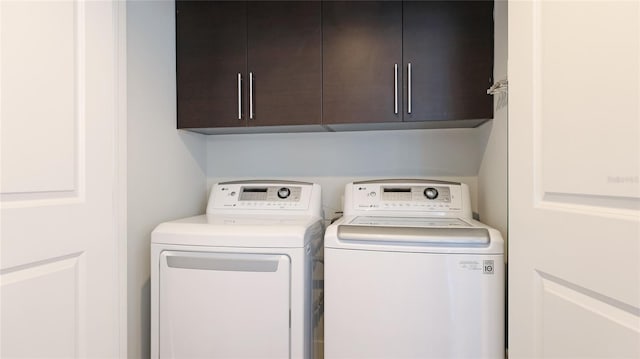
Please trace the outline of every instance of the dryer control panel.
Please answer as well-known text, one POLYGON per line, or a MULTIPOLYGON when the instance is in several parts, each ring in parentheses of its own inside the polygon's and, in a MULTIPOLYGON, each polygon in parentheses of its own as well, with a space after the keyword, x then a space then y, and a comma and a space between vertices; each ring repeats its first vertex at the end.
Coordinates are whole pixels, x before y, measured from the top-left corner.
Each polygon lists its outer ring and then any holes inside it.
POLYGON ((255 182, 243 181, 235 182, 219 183, 214 185, 211 192, 208 210, 224 209, 227 210, 259 210, 263 211, 280 210, 305 210, 309 209, 314 185, 300 182, 284 182, 280 183, 256 181, 255 182))
POLYGON ((468 188, 464 184, 440 181, 418 180, 404 182, 400 180, 377 180, 373 181, 354 182, 348 185, 346 191, 349 195, 345 196, 345 214, 351 210, 361 212, 381 211, 400 212, 440 212, 444 214, 451 213, 459 216, 468 210, 470 213, 468 188))

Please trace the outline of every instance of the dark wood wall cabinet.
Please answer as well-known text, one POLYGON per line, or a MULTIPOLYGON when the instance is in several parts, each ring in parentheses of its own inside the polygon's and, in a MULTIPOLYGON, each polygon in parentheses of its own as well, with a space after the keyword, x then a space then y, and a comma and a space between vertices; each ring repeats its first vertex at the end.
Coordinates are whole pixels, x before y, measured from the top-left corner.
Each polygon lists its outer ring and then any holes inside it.
POLYGON ((392 128, 474 127, 493 117, 493 98, 485 92, 493 82, 493 1, 176 1, 177 89, 178 127, 208 133, 263 132, 392 128))
POLYGON ((315 124, 321 125, 321 83, 322 79, 321 48, 321 2, 227 1, 177 1, 176 5, 177 49, 177 90, 178 128, 226 128, 315 124))

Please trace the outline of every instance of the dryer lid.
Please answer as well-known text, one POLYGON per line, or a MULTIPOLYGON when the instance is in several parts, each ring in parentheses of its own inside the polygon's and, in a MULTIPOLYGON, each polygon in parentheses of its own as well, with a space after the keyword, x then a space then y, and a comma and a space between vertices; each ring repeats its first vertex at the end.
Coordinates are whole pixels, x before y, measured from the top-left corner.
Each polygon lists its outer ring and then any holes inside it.
POLYGON ((322 231, 321 217, 307 216, 299 216, 295 217, 260 215, 251 216, 247 215, 238 216, 222 215, 201 215, 159 224, 152 233, 152 243, 183 245, 214 246, 228 247, 283 248, 301 248, 313 239, 321 235, 322 231))

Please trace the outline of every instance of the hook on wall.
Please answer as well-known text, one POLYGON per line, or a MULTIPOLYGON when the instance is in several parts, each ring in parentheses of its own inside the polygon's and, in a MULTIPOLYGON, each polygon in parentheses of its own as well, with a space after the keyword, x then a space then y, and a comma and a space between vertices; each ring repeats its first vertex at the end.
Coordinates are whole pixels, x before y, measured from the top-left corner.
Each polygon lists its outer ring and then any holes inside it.
POLYGON ((503 79, 496 82, 488 89, 487 90, 487 94, 492 95, 494 95, 500 93, 504 93, 508 92, 508 81, 507 79, 503 79))

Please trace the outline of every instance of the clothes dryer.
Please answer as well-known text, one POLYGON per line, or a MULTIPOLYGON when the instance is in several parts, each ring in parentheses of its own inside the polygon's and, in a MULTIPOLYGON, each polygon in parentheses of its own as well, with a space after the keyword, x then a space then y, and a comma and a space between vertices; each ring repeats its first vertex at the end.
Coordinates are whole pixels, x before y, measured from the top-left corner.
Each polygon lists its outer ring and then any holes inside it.
POLYGON ((325 359, 413 358, 504 358, 504 278, 503 241, 498 231, 472 219, 469 191, 466 184, 425 180, 378 180, 349 183, 345 188, 344 216, 328 227, 325 234, 324 323, 325 359))
POLYGON ((321 188, 315 184, 299 182, 265 181, 239 181, 214 184, 212 188, 206 214, 160 224, 152 233, 151 258, 151 358, 311 358, 313 342, 312 276, 315 251, 320 248, 323 230, 321 211, 321 188))

